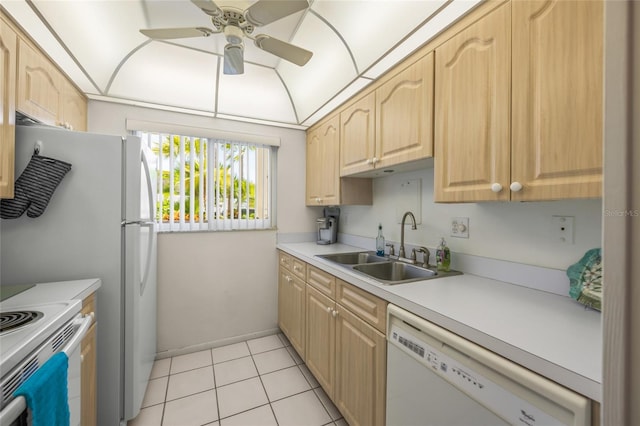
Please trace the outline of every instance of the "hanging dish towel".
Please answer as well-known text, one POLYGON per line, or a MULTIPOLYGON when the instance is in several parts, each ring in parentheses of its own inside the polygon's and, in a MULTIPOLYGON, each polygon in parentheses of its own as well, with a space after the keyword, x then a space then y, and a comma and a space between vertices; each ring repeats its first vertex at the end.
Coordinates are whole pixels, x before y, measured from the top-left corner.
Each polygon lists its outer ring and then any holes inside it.
POLYGON ((59 352, 54 355, 17 389, 13 393, 14 397, 19 396, 25 397, 27 406, 30 411, 32 426, 68 426, 70 421, 70 414, 68 402, 67 376, 68 372, 68 356, 63 352, 59 352))
POLYGON ((12 199, 3 199, 0 203, 0 217, 4 219, 14 219, 19 217, 27 210, 27 217, 34 218, 39 217, 45 210, 54 192, 61 181, 71 168, 71 164, 55 159, 34 154, 26 167, 20 176, 16 181, 15 188, 15 197, 12 199))

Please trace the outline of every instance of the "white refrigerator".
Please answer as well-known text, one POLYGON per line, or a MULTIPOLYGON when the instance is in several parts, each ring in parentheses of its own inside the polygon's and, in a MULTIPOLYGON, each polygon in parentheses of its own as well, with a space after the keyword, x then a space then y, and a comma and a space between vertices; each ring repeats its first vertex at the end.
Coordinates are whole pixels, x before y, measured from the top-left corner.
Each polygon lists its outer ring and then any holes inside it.
POLYGON ((142 146, 139 138, 89 134, 42 126, 16 126, 16 178, 24 169, 37 147, 40 155, 71 163, 71 169, 61 181, 41 216, 32 219, 25 214, 16 219, 0 220, 0 285, 61 281, 97 277, 103 281, 97 293, 97 340, 98 421, 101 426, 124 424, 139 412, 156 352, 156 273, 157 259, 154 217, 155 171, 148 150, 142 146))

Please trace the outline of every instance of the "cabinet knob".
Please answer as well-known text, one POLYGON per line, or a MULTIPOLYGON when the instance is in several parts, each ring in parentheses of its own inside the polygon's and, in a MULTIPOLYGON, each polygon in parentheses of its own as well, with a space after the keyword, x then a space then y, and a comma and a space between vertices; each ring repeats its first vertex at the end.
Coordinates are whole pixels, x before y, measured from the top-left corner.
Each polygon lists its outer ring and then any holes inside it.
POLYGON ((377 157, 373 157, 372 162, 374 165, 378 162, 378 161, 377 157))
POLYGON ((501 184, 497 183, 493 183, 491 186, 491 191, 493 191, 495 193, 501 192, 503 188, 501 184))
POLYGON ((371 163, 372 165, 373 160, 371 159, 367 159, 366 162, 366 164, 370 165, 371 163))
POLYGON ((330 313, 332 312, 332 308, 331 307, 327 307, 327 312, 330 313))
POLYGON ((291 283, 290 282, 292 281, 291 277, 287 275, 286 278, 287 282, 291 283))
POLYGON ((511 191, 516 192, 520 191, 523 187, 521 183, 516 181, 515 181, 511 183, 510 188, 511 191))
POLYGON ((338 311, 334 310, 332 312, 332 317, 335 317, 333 318, 337 317, 338 313, 338 311))
POLYGON ((316 202, 319 203, 321 203, 321 198, 316 198, 316 202))

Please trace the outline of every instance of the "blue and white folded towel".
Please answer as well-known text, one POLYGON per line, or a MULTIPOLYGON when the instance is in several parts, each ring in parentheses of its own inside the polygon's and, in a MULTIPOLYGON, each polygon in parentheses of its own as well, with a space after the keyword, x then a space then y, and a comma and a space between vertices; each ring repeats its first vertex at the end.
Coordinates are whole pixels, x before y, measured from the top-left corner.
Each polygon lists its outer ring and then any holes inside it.
POLYGON ((68 385, 67 381, 68 371, 68 356, 63 352, 59 352, 54 355, 20 386, 13 393, 14 397, 23 396, 30 411, 32 426, 69 426, 70 420, 70 414, 68 402, 68 385))

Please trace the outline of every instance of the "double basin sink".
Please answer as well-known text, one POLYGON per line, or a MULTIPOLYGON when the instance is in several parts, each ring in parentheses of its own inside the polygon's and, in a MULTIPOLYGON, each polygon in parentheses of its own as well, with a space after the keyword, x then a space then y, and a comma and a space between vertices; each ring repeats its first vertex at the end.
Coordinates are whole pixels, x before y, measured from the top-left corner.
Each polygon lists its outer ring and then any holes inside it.
POLYGON ((317 255, 317 257, 333 262, 341 266, 349 268, 359 273, 377 280, 386 285, 392 285, 462 274, 458 271, 440 271, 415 265, 381 256, 377 256, 375 252, 369 251, 356 252, 317 255))

